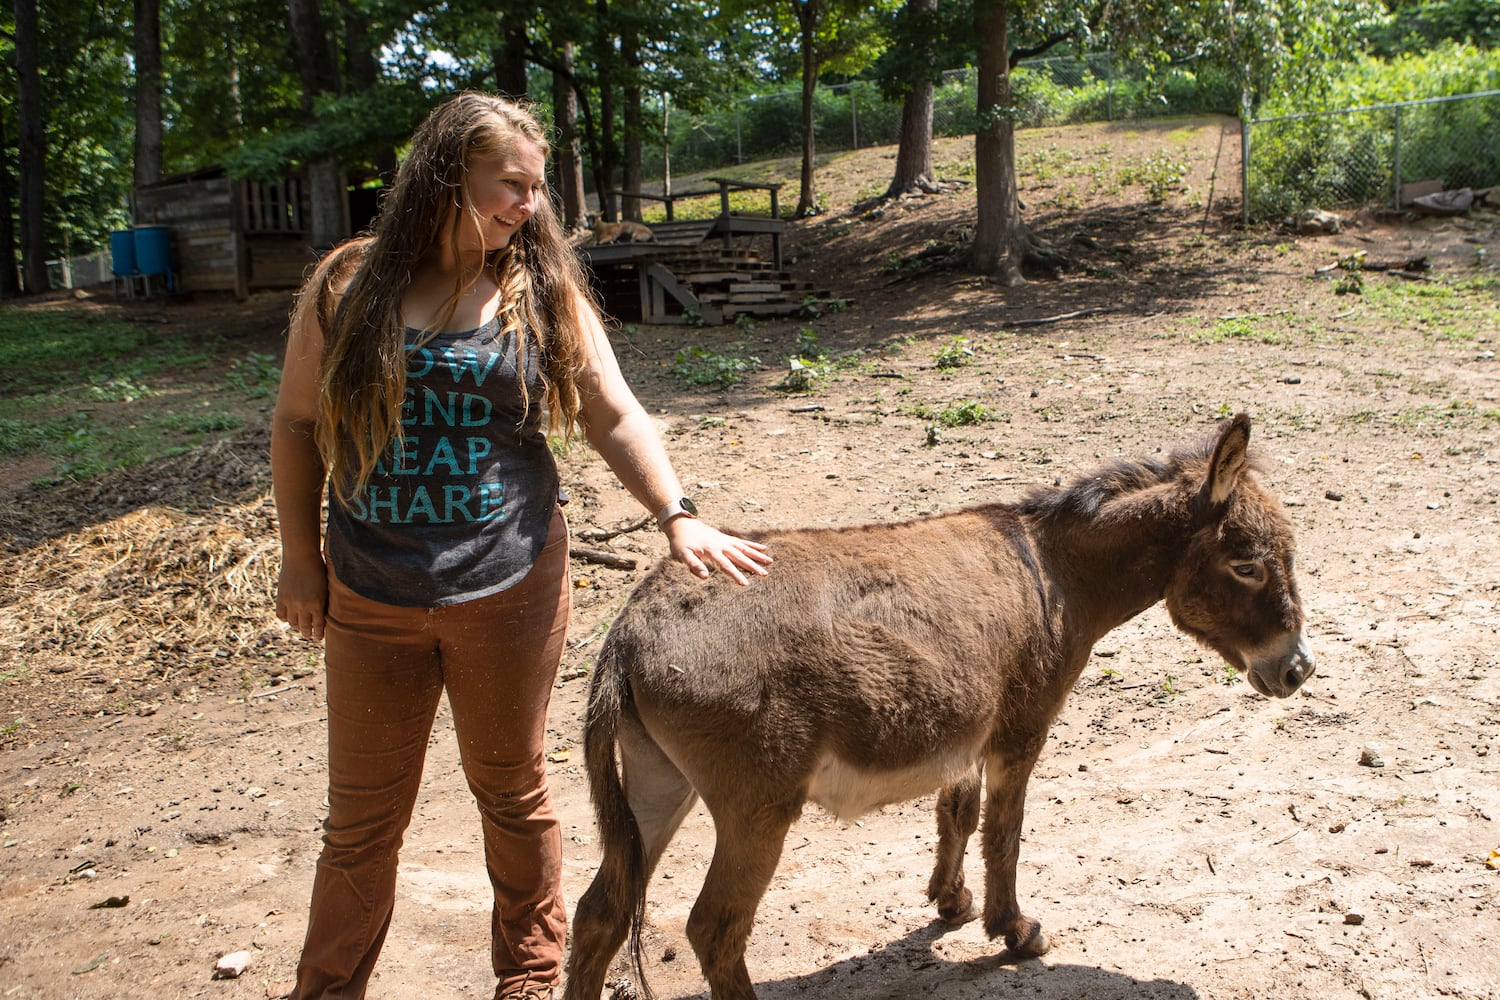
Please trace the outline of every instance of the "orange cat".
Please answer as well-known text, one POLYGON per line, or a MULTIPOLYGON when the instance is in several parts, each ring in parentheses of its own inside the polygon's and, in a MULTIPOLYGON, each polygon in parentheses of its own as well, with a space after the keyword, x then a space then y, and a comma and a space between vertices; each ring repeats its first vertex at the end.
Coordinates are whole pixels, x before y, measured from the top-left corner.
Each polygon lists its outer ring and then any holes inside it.
POLYGON ((654 233, 650 228, 642 223, 628 220, 612 223, 604 222, 596 218, 592 222, 592 229, 595 244, 623 242, 644 242, 654 240, 654 233))

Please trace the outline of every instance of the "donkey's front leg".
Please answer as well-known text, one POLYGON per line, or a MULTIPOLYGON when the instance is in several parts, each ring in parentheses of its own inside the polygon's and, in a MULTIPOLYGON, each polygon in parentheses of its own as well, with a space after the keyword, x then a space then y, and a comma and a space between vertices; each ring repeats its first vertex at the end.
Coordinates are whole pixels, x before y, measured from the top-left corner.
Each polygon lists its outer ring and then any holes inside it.
POLYGON ((951 924, 959 924, 973 915, 972 893, 965 886, 963 860, 968 840, 979 824, 981 775, 977 766, 954 784, 940 790, 936 809, 936 818, 939 837, 934 868, 928 887, 928 899, 936 904, 940 918, 951 924))
POLYGON ((1050 947, 1039 922, 1021 913, 1016 892, 1016 873, 1023 817, 1026 786, 1042 745, 1040 738, 1025 746, 1002 752, 987 753, 985 776, 987 788, 982 846, 986 867, 986 895, 984 909, 984 930, 991 939, 1003 936, 1009 950, 1017 958, 1039 957, 1050 947))

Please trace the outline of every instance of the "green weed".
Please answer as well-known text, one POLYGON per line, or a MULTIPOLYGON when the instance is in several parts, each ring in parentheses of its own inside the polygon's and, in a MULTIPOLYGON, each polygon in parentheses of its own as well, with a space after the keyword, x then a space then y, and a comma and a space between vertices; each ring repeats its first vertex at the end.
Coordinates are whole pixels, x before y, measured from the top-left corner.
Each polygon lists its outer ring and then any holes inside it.
POLYGON ((1218 321, 1210 328, 1189 333, 1189 341, 1201 344, 1216 344, 1234 340, 1255 341, 1270 345, 1286 343, 1289 339, 1285 332, 1270 325, 1267 317, 1235 317, 1218 321))
POLYGON ((1183 189, 1182 182, 1190 167, 1185 161, 1172 159, 1164 154, 1157 153, 1140 162, 1128 164, 1119 171, 1119 182, 1125 186, 1140 185, 1146 188, 1148 201, 1152 203, 1162 203, 1171 192, 1183 189))
POLYGON ((693 346, 678 350, 669 373, 680 382, 689 385, 710 386, 721 390, 727 390, 739 382, 745 374, 758 368, 760 360, 754 356, 724 355, 699 346, 693 346))
POLYGON ((261 353, 253 353, 245 357, 233 361, 226 377, 226 383, 229 387, 243 392, 251 398, 264 398, 270 396, 280 383, 281 370, 274 356, 261 353))
POLYGON ((950 338, 948 343, 939 349, 934 356, 934 363, 937 368, 944 370, 965 366, 971 362, 975 356, 974 351, 970 348, 968 338, 960 336, 955 336, 950 338))
POLYGON ((938 411, 935 415, 937 421, 947 427, 975 425, 997 419, 984 405, 975 400, 968 400, 938 411))

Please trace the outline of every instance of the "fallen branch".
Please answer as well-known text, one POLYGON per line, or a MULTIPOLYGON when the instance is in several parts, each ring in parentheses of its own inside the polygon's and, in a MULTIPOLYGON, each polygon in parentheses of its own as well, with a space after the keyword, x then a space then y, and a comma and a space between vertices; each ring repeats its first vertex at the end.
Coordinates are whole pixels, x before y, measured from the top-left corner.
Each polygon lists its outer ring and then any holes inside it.
POLYGON ((1113 309, 1103 308, 1094 308, 1075 311, 1048 317, 1004 321, 1000 326, 1012 328, 1032 327, 1081 318, 1090 317, 1115 311, 1113 309))
MULTIPOLYGON (((1359 270, 1378 272, 1423 272, 1431 270, 1431 263, 1426 255, 1396 261, 1373 261, 1359 260, 1357 266, 1359 270)), ((1337 262, 1315 269, 1315 274, 1324 274, 1343 269, 1351 269, 1351 258, 1345 258, 1337 262)))
POLYGON ((272 696, 302 687, 301 683, 295 682, 264 690, 254 692, 248 697, 255 699, 272 696))
POLYGON ((584 529, 577 532, 577 537, 583 540, 598 542, 606 541, 615 537, 633 532, 642 528, 654 520, 648 515, 617 529, 606 529, 596 528, 584 529))
POLYGON ((1264 312, 1220 315, 1217 319, 1222 322, 1250 319, 1270 318, 1278 316, 1293 314, 1294 310, 1287 309, 1268 312, 1264 312))
POLYGON ((637 561, 633 558, 623 556, 604 550, 578 546, 573 546, 570 550, 570 557, 588 562, 614 568, 631 570, 636 568, 637 561))

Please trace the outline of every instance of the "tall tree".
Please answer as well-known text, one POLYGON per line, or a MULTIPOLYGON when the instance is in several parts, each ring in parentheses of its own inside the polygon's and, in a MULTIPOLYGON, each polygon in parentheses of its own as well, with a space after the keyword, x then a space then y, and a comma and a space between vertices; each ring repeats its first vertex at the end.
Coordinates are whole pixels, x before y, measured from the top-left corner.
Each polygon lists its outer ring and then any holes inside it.
POLYGON ((1020 217, 1015 167, 1014 140, 1015 123, 1012 110, 1009 59, 1009 0, 975 0, 975 32, 978 43, 977 92, 978 127, 975 138, 976 224, 971 252, 973 268, 1009 286, 1020 282, 1026 235, 1020 217))
POLYGON ((138 186, 154 183, 161 178, 163 129, 162 122, 162 52, 160 18, 160 0, 134 0, 133 38, 135 75, 134 84, 135 135, 134 142, 134 183, 138 186))
POLYGON ((908 0, 892 34, 897 43, 893 50, 893 61, 898 61, 897 76, 905 85, 898 147, 893 177, 884 197, 892 198, 914 191, 933 192, 937 190, 932 159, 933 104, 935 82, 932 71, 938 64, 934 58, 938 0, 908 0))
POLYGON ((598 198, 600 218, 610 222, 618 219, 614 186, 618 181, 620 155, 615 126, 619 59, 614 19, 609 0, 594 0, 594 58, 598 116, 594 141, 595 173, 599 180, 596 192, 598 198))
POLYGON ((794 214, 795 218, 804 218, 819 211, 816 189, 815 159, 816 145, 814 126, 815 101, 820 61, 817 49, 817 33, 821 17, 822 0, 790 0, 797 22, 801 56, 801 117, 802 137, 799 199, 794 214))
POLYGON ((0 103, 0 300, 17 297, 22 292, 17 269, 16 238, 13 217, 13 208, 15 201, 14 187, 10 164, 9 146, 5 126, 5 107, 0 103))
POLYGON ((557 143, 554 161, 557 178, 556 184, 564 227, 570 230, 578 227, 584 222, 587 211, 584 188, 579 123, 579 104, 573 72, 576 46, 571 42, 565 42, 558 52, 559 69, 553 73, 553 103, 554 125, 557 131, 557 143))
POLYGON ((47 139, 41 90, 40 61, 41 38, 36 0, 14 0, 18 127, 20 148, 19 167, 20 233, 23 291, 28 294, 39 294, 49 288, 46 264, 47 246, 44 231, 46 180, 47 139))
MULTIPOLYGON (((321 97, 337 95, 339 80, 323 16, 318 0, 287 0, 290 28, 301 78, 303 111, 310 124, 315 120, 317 102, 321 97)), ((313 246, 320 249, 330 247, 346 236, 343 181, 339 161, 330 155, 325 155, 307 164, 311 207, 310 236, 313 246)))
POLYGON ((628 193, 642 191, 642 148, 644 133, 642 106, 642 78, 643 66, 639 28, 633 11, 625 13, 621 26, 620 47, 622 61, 623 141, 622 188, 627 193, 622 198, 621 217, 639 222, 642 218, 641 199, 628 193))
POLYGON ((491 48, 496 87, 501 94, 518 99, 526 95, 528 87, 527 76, 529 40, 526 21, 523 15, 513 8, 498 15, 499 43, 491 48))
MULTIPOLYGON (((379 86, 381 79, 378 45, 371 19, 366 12, 350 0, 339 0, 344 29, 344 51, 351 90, 357 93, 370 93, 379 86)), ((377 141, 373 154, 375 169, 386 185, 394 182, 397 166, 397 154, 393 141, 377 141)))

